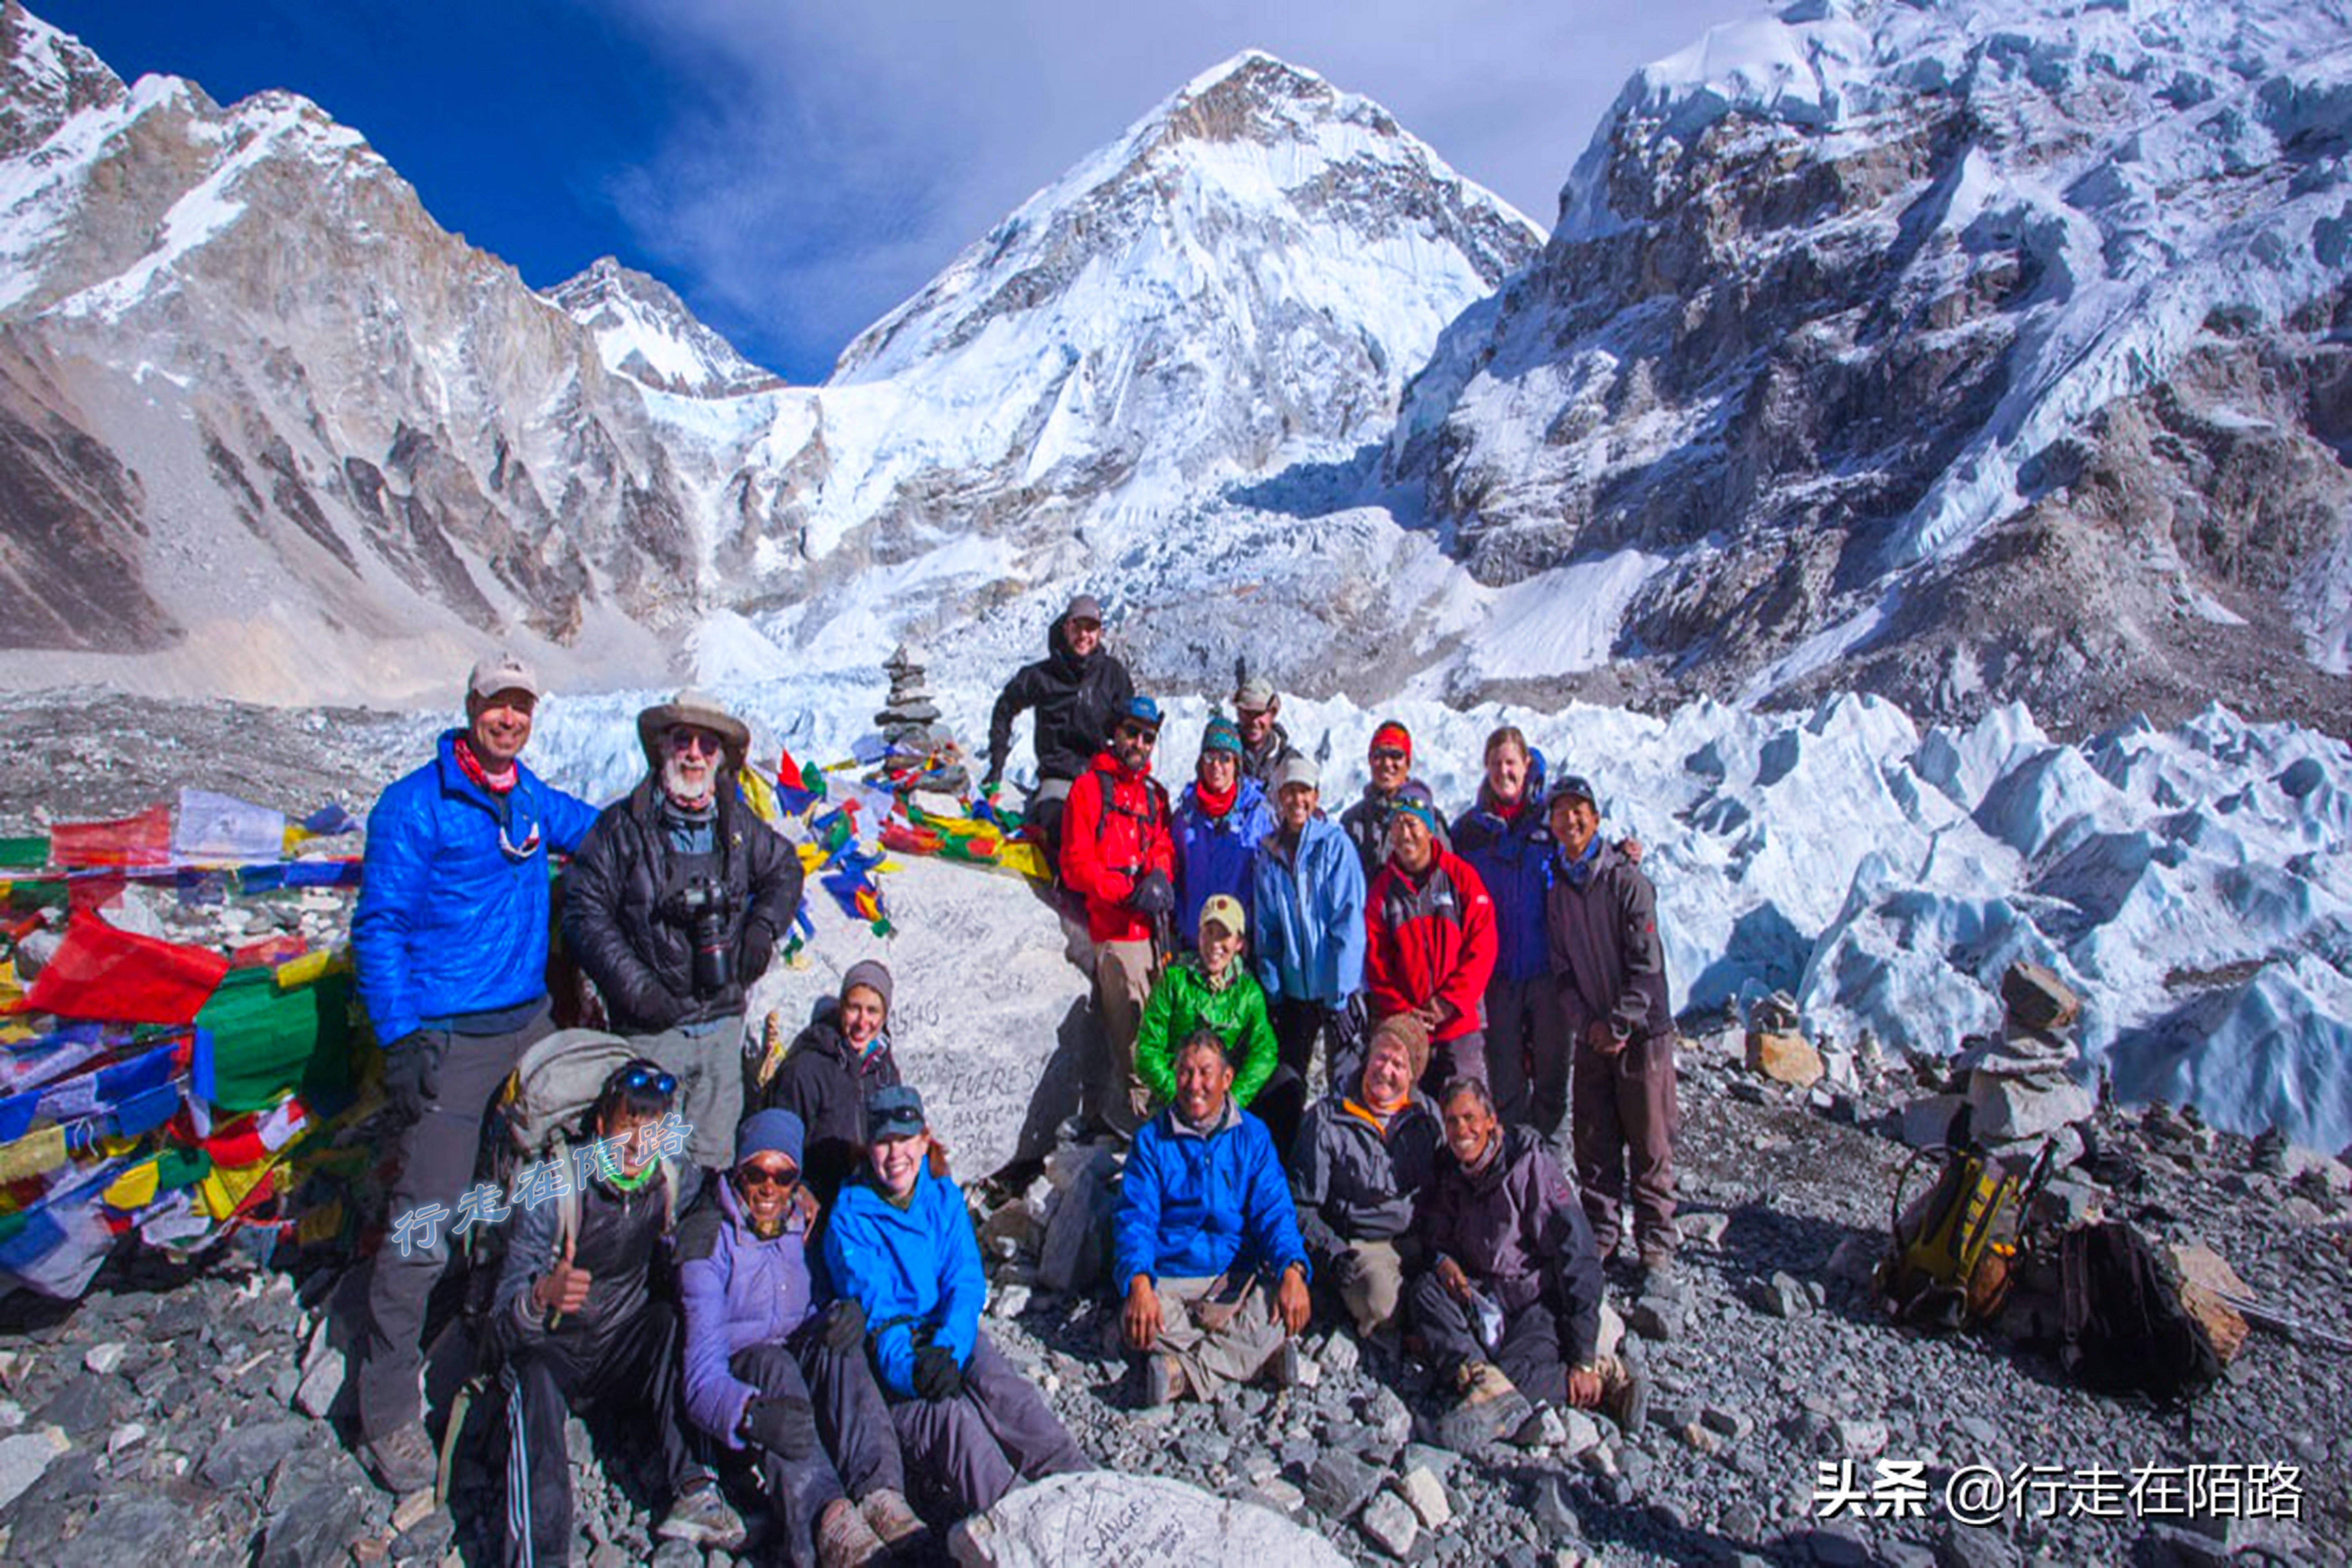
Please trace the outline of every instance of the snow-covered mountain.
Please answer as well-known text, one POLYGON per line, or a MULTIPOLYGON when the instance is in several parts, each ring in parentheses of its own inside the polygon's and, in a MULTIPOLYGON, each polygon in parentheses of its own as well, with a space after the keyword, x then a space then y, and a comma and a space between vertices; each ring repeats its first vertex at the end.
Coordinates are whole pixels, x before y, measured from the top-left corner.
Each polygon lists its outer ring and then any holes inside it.
POLYGON ((1482 581, 1595 585, 1614 603, 1612 687, 1794 695, 1851 684, 1899 695, 1916 712, 1971 714, 2017 697, 2061 726, 2109 721, 2140 707, 2182 713, 2220 694, 2254 712, 2299 712, 2343 725, 2352 604, 2341 306, 2347 296, 2352 26, 2336 0, 2149 7, 2095 0, 1794 0, 1777 14, 1721 29, 1632 79, 1564 188, 1559 222, 1541 260, 1457 324, 1413 392, 1390 455, 1482 581))
POLYGON ((667 286, 606 256, 575 277, 544 292, 546 298, 593 332, 605 368, 656 390, 703 397, 717 397, 781 386, 782 378, 746 361, 722 336, 699 321, 667 286))
MULTIPOLYGON (((11 5, 0 21, 7 116, 0 154, 0 462, 23 499, 0 511, 0 568, 31 602, 3 636, 35 650, 11 675, 261 697, 401 699, 446 683, 487 637, 522 641, 572 684, 650 669, 719 674, 871 657, 894 630, 1024 651, 1069 584, 1140 566, 1130 596, 1179 615, 1233 586, 1264 587, 1291 561, 1296 603, 1267 626, 1307 613, 1301 658, 1318 659, 1402 556, 1444 574, 1433 549, 1382 516, 1300 532, 1295 518, 1221 500, 1225 491, 1378 449, 1408 378, 1458 312, 1532 257, 1540 237, 1523 217, 1454 174, 1379 108, 1269 57, 1248 53, 1201 77, 1030 202, 854 346, 824 388, 786 388, 740 358, 659 284, 606 260, 543 296, 437 226, 365 142, 299 97, 268 92, 225 110, 175 78, 124 86, 83 47, 11 5), (1237 525, 1186 522, 1205 506, 1236 512, 1237 525)), ((1136 624, 1139 661, 1175 637, 1136 624)), ((1262 631, 1224 618, 1228 642, 1262 631)))

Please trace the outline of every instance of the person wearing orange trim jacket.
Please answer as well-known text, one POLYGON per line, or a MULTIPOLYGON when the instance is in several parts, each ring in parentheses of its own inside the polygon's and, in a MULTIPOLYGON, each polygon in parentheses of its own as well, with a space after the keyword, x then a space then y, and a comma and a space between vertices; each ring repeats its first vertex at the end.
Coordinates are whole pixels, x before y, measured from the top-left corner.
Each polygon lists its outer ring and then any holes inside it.
POLYGON ((1439 843, 1435 807, 1408 797, 1395 803, 1389 828, 1389 860, 1368 889, 1365 980, 1369 1010, 1375 1020, 1405 1013, 1419 1018, 1430 1033, 1433 1051, 1421 1087, 1432 1093, 1458 1076, 1485 1079, 1484 995, 1496 961, 1497 940, 1492 900, 1475 868, 1439 843))
MULTIPOLYGON (((520 762, 543 688, 529 666, 509 652, 482 658, 468 674, 465 726, 442 734, 434 759, 385 788, 369 816, 362 886, 352 928, 359 992, 384 1059, 384 1084, 402 1152, 388 1213, 394 1216, 436 1205, 453 1211, 474 1172, 486 1110, 525 1050, 552 1028, 547 988, 551 855, 574 853, 597 819, 594 806, 545 783, 520 762)), ((450 1255, 445 1232, 412 1251, 382 1248, 371 1267, 367 1314, 360 1327, 356 1376, 361 1458, 382 1486, 402 1495, 433 1484, 437 1456, 421 1418, 417 1377, 426 1301, 450 1255)))
POLYGON ((1163 955, 1173 949, 1168 930, 1176 907, 1174 849, 1168 793, 1151 775, 1151 757, 1161 725, 1160 710, 1150 697, 1138 696, 1122 708, 1105 748, 1072 786, 1064 823, 1061 868, 1064 885, 1082 896, 1094 943, 1097 1005, 1108 1050, 1107 1068, 1089 1087, 1089 1119, 1127 1138, 1152 1113, 1150 1092, 1135 1069, 1134 1044, 1142 1009, 1150 992, 1156 944, 1163 955))

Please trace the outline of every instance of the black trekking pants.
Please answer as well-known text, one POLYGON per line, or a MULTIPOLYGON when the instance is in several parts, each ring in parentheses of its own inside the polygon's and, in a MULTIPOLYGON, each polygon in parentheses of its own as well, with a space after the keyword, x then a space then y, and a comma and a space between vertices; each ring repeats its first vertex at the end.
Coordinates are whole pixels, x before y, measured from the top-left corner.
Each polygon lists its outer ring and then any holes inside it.
POLYGON ((1566 1366, 1560 1348, 1559 1320, 1541 1299, 1514 1311, 1506 1310, 1503 1339, 1491 1354, 1477 1342, 1471 1309, 1447 1290, 1433 1270, 1423 1274, 1412 1287, 1409 1298, 1412 1323, 1427 1346, 1432 1364, 1449 1379, 1461 1365, 1492 1361, 1527 1397, 1557 1406, 1566 1404, 1566 1366))

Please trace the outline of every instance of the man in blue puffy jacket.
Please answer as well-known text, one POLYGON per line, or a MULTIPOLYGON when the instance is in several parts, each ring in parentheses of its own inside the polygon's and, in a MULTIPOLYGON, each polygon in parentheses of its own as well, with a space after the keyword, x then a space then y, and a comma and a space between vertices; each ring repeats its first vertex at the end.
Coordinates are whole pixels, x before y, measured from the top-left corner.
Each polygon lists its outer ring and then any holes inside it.
MULTIPOLYGON (((360 994, 383 1055, 386 1095, 404 1130, 389 1215, 454 1210, 472 1178, 485 1110, 527 1047, 549 1031, 550 854, 572 854, 594 822, 595 808, 539 779, 520 763, 542 689, 534 672, 511 653, 482 659, 468 676, 466 727, 441 734, 435 759, 386 788, 370 816, 353 938, 360 994)), ((387 1489, 404 1494, 433 1483, 436 1454, 420 1418, 419 1342, 427 1298, 448 1259, 446 1227, 428 1227, 424 1245, 379 1252, 371 1277, 356 1377, 362 1459, 387 1489)))
POLYGON ((859 1179, 843 1186, 824 1228, 824 1258, 836 1292, 864 1310, 873 1364, 908 1463, 947 1485, 967 1512, 983 1512, 1021 1480, 1092 1468, 1040 1394, 995 1349, 979 1327, 988 1289, 973 1229, 959 1186, 932 1166, 933 1147, 920 1095, 908 1086, 879 1089, 868 1101, 868 1167, 859 1179))
POLYGON ((1279 1384, 1295 1380, 1297 1367, 1295 1339, 1309 1319, 1309 1267, 1288 1187, 1265 1126, 1233 1101, 1234 1068, 1215 1030, 1203 1027, 1178 1047, 1175 1100, 1139 1131, 1122 1181, 1122 1202, 1116 1224, 1114 1278, 1124 1290, 1122 1327, 1129 1349, 1144 1357, 1144 1400, 1155 1405, 1191 1393, 1208 1402, 1229 1382, 1246 1382, 1270 1370, 1279 1384))

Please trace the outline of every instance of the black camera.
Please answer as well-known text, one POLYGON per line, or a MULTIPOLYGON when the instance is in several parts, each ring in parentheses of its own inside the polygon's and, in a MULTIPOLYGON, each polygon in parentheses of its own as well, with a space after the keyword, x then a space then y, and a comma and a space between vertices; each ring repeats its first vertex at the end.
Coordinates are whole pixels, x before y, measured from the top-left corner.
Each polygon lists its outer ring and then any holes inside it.
POLYGON ((677 896, 678 919, 688 933, 691 957, 691 980, 696 996, 708 998, 727 989, 734 980, 735 902, 725 884, 710 879, 698 879, 687 884, 677 896))

